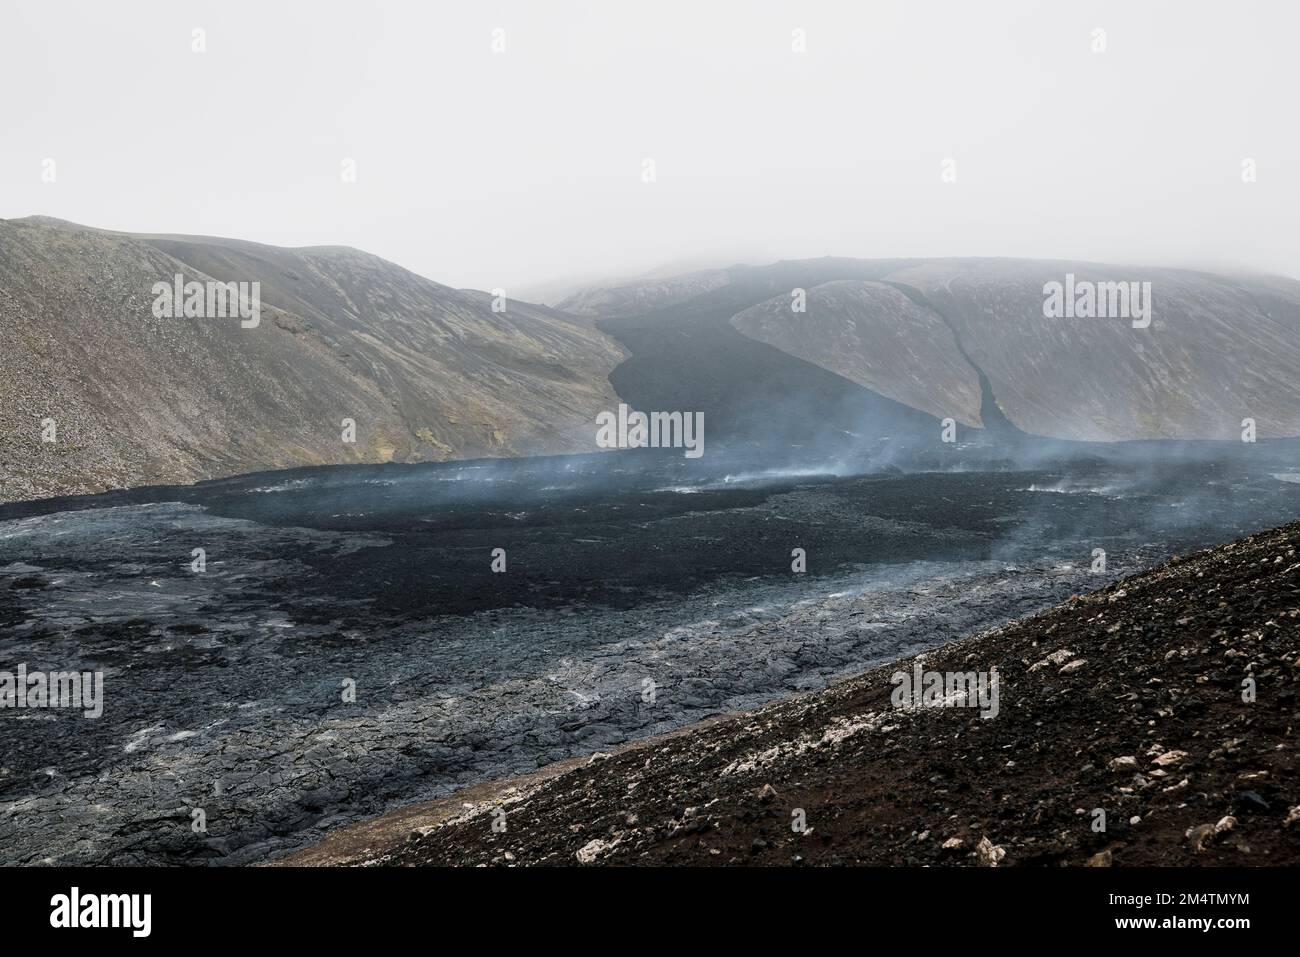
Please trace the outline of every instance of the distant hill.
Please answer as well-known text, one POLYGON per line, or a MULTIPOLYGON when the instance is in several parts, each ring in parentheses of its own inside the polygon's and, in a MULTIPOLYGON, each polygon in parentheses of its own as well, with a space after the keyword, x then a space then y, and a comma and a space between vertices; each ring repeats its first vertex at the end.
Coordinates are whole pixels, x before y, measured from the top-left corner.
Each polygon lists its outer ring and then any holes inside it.
POLYGON ((634 353, 612 380, 622 396, 642 402, 666 402, 679 393, 746 435, 783 433, 792 440, 815 433, 878 436, 918 427, 930 434, 934 420, 950 417, 965 425, 1007 428, 1031 436, 1093 442, 1147 439, 1239 439, 1243 418, 1254 418, 1259 438, 1300 436, 1300 281, 1266 276, 1227 276, 1182 270, 1010 259, 860 260, 830 258, 724 269, 584 291, 563 301, 563 309, 595 317, 634 353), (1137 328, 1126 318, 1046 318, 1044 284, 1065 282, 1068 273, 1079 283, 1149 282, 1153 307, 1148 328, 1137 328), (795 290, 802 290, 806 310, 792 308, 795 290), (922 425, 898 406, 927 413, 922 425))
POLYGON ((365 252, 341 247, 286 249, 229 239, 113 233, 42 218, 0 221, 0 440, 0 501, 196 479, 302 464, 430 460, 594 449, 595 414, 618 403, 606 378, 623 352, 587 320, 512 300, 503 312, 493 312, 489 296, 445 287, 365 252), (171 282, 177 272, 188 280, 261 282, 262 318, 257 328, 243 328, 237 318, 155 318, 153 283, 171 282), (41 442, 41 421, 50 418, 57 424, 57 443, 41 442), (345 417, 356 421, 356 443, 341 441, 345 417))

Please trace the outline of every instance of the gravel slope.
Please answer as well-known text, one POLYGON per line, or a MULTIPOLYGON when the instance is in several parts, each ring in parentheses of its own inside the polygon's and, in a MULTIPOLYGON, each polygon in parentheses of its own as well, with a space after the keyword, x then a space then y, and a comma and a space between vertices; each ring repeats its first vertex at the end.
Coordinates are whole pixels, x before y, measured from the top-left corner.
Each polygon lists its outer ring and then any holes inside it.
POLYGON ((500 313, 482 295, 450 289, 367 253, 339 247, 285 248, 215 238, 127 235, 34 217, 0 222, 0 443, 0 502, 228 476, 263 469, 334 463, 404 462, 594 450, 596 413, 618 406, 607 376, 623 356, 618 346, 587 321, 510 299, 500 313), (155 318, 153 285, 180 273, 189 281, 260 282, 262 315, 256 328, 244 328, 238 318, 155 318), (43 441, 42 421, 57 424, 56 442, 43 441), (343 419, 355 421, 355 442, 343 441, 343 419))

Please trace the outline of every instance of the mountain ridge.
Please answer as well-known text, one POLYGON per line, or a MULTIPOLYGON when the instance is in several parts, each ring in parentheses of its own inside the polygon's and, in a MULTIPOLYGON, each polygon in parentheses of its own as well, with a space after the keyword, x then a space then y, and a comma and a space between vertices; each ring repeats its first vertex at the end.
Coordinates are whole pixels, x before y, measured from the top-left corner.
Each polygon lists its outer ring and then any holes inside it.
POLYGON ((1282 277, 990 257, 784 260, 765 266, 740 265, 587 287, 552 308, 447 286, 355 247, 334 244, 286 248, 232 238, 108 231, 41 216, 0 221, 0 347, 9 361, 0 371, 1 501, 155 484, 172 484, 301 465, 425 461, 592 451, 597 415, 625 403, 642 410, 703 412, 711 448, 732 443, 811 462, 850 460, 866 469, 910 459, 931 467, 952 460, 938 436, 951 418, 964 439, 1003 445, 1007 457, 1051 451, 1054 443, 1121 443, 1134 440, 1239 441, 1244 419, 1254 420, 1260 439, 1300 436, 1300 282, 1282 277), (179 274, 196 281, 259 282, 265 320, 254 330, 227 319, 159 319, 150 312, 151 286, 179 274), (1151 281, 1151 328, 1137 329, 1122 319, 1046 319, 1043 289, 1070 272, 1087 281, 1151 281), (356 425, 355 442, 344 442, 345 419, 356 425), (52 421, 56 441, 41 441, 52 421))

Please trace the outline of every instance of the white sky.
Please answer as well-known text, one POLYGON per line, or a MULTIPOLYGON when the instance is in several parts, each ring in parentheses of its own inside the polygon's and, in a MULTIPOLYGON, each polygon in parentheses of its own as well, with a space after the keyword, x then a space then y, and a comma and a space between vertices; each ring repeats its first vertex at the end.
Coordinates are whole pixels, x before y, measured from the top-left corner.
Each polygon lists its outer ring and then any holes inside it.
POLYGON ((1289 1, 972 2, 753 2, 654 0, 650 2, 374 2, 5 0, 0 37, 0 218, 41 213, 105 228, 231 236, 282 245, 341 244, 361 247, 449 285, 520 289, 548 279, 631 274, 666 263, 757 261, 812 256, 1000 255, 1254 268, 1300 276, 1300 124, 1295 103, 1300 87, 1300 5, 1289 1), (356 159, 357 183, 341 183, 340 162, 356 159), (190 52, 193 28, 206 29, 207 53, 190 52), (1243 185, 1240 164, 1251 156, 1259 182, 1243 185), (941 183, 940 163, 956 160, 957 183, 941 183), (806 30, 807 53, 791 52, 793 29, 806 30), (1093 28, 1106 30, 1106 53, 1091 52, 1093 28), (43 159, 56 159, 56 183, 41 182, 43 159), (656 162, 657 183, 641 182, 645 157, 656 162), (506 53, 491 52, 495 28, 505 30, 506 53))

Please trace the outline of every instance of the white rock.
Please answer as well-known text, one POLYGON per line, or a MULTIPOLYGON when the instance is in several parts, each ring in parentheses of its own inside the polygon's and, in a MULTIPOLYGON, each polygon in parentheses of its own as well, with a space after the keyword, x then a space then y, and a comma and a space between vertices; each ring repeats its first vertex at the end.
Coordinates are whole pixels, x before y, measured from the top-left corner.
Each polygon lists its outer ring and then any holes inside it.
POLYGON ((993 844, 985 835, 977 845, 976 852, 983 866, 996 867, 1005 856, 1005 848, 993 844))
POLYGON ((1153 760, 1153 763, 1162 767, 1171 765, 1179 762, 1188 756, 1187 752, 1179 750, 1171 750, 1160 755, 1153 760))
POLYGON ((613 845, 610 843, 600 839, 594 839, 577 851, 576 856, 578 861, 583 864, 588 864, 592 863, 603 854, 607 852, 613 845))
POLYGON ((1072 658, 1074 654, 1071 650, 1065 649, 1061 649, 1049 655, 1035 664, 1030 666, 1029 670, 1033 672, 1050 666, 1062 664, 1072 658))

